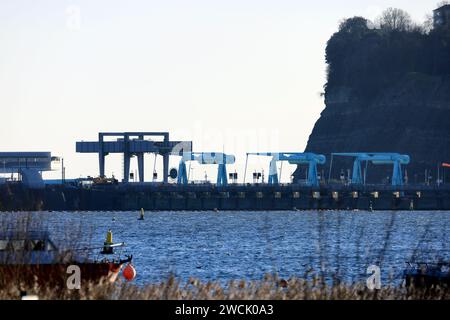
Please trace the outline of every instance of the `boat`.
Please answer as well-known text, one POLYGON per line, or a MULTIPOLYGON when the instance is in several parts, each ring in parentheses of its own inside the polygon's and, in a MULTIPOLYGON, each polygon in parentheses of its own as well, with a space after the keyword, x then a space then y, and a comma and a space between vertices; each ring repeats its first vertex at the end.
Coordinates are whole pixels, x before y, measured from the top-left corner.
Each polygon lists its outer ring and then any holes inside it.
POLYGON ((408 287, 412 286, 422 288, 429 288, 433 286, 437 286, 450 288, 450 263, 446 262, 429 263, 427 262, 407 262, 407 267, 403 273, 405 281, 405 285, 408 287))
POLYGON ((35 279, 39 284, 65 286, 68 279, 72 274, 70 270, 74 270, 74 266, 78 267, 81 282, 94 282, 99 283, 103 281, 115 282, 122 268, 126 265, 123 271, 124 277, 128 280, 135 277, 135 271, 132 265, 132 255, 123 255, 115 250, 125 247, 125 243, 112 243, 112 231, 109 230, 105 241, 102 246, 87 248, 75 248, 67 250, 60 250, 51 239, 48 231, 30 231, 18 232, 10 231, 0 233, 0 282, 18 278, 25 280, 35 279), (90 258, 93 254, 94 258, 90 258))

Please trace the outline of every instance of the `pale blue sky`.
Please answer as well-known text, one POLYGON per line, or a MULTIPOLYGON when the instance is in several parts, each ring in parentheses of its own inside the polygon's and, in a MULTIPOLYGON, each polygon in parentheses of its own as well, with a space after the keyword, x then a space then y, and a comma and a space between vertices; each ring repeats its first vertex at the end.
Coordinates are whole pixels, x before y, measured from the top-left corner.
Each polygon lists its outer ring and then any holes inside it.
MULTIPOLYGON (((0 102, 2 118, 0 129, 0 151, 25 150, 47 151, 65 157, 67 177, 99 174, 96 156, 75 153, 75 140, 96 140, 98 131, 169 131, 173 139, 193 140, 195 151, 225 151, 236 155, 238 162, 229 169, 241 172, 247 151, 303 151, 312 128, 324 107, 323 101, 319 95, 326 80, 324 54, 326 43, 343 18, 360 15, 373 19, 386 7, 398 7, 407 11, 419 23, 436 7, 437 0, 305 1, 284 0, 172 1, 14 0, 0 0, 0 102)), ((113 173, 121 179, 121 158, 114 155, 107 163, 107 175, 113 173)), ((268 165, 268 159, 254 160, 249 164, 249 171, 268 165)), ((205 168, 197 166, 194 173, 196 179, 203 179, 205 168)), ((283 180, 287 180, 294 167, 285 165, 283 180)), ((149 159, 145 176, 150 177, 154 162, 149 159)), ((59 171, 45 177, 60 177, 59 171)), ((210 167, 207 172, 214 178, 215 174, 210 167)))

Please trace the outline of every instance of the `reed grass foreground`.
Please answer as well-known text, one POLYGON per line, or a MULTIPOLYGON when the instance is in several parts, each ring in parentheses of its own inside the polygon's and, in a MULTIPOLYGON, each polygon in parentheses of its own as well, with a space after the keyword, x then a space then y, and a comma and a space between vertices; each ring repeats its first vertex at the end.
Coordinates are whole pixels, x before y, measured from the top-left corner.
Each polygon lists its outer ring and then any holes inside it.
POLYGON ((20 299, 22 294, 36 295, 43 300, 75 299, 90 300, 107 299, 132 300, 193 300, 232 300, 237 299, 248 300, 360 300, 435 300, 450 299, 450 289, 437 287, 426 289, 389 286, 383 287, 379 290, 369 290, 364 283, 327 285, 318 277, 314 277, 311 281, 299 278, 281 279, 274 275, 266 275, 261 281, 231 281, 224 285, 217 282, 203 282, 198 279, 190 279, 184 283, 172 276, 158 284, 149 284, 142 287, 129 283, 121 282, 113 284, 107 283, 83 283, 80 290, 70 290, 60 287, 39 286, 37 281, 20 282, 10 281, 3 283, 0 289, 0 299, 20 299))

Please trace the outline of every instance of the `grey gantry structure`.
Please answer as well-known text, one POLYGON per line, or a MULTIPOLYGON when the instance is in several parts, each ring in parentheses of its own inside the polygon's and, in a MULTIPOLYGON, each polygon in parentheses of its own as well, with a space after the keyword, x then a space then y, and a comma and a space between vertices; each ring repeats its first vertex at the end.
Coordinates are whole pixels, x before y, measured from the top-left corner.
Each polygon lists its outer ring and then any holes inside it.
POLYGON ((168 132, 100 132, 98 135, 98 141, 89 142, 81 141, 76 142, 76 152, 81 153, 97 153, 99 157, 99 175, 105 178, 105 156, 111 153, 122 153, 124 158, 124 165, 123 172, 124 182, 128 182, 130 173, 130 158, 137 155, 138 163, 139 182, 144 182, 144 154, 149 153, 160 154, 163 158, 163 182, 168 182, 169 160, 169 155, 182 155, 183 153, 192 151, 192 141, 170 141, 168 132), (116 141, 105 141, 105 137, 117 137, 116 141), (147 137, 153 137, 162 138, 162 141, 155 141, 147 137))
POLYGON ((59 161, 59 157, 52 157, 50 152, 0 152, 0 173, 5 174, 16 174, 20 175, 20 179, 26 187, 37 189, 44 188, 44 182, 41 173, 45 171, 52 171, 52 162, 59 161))

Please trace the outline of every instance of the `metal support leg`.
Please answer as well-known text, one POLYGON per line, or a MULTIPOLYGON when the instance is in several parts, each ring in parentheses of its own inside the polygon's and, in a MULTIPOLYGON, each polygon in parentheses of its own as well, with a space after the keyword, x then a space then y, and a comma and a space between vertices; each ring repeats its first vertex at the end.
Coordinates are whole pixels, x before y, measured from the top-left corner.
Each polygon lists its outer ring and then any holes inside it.
POLYGON ((361 162, 358 158, 354 160, 353 170, 352 177, 352 184, 363 184, 362 173, 361 166, 361 162))
POLYGON ((124 178, 123 178, 125 183, 129 182, 130 166, 130 160, 131 156, 127 153, 124 153, 124 178))
POLYGON ((182 160, 179 165, 177 183, 180 184, 187 184, 188 182, 187 174, 186 169, 186 163, 182 160))
POLYGON ((168 183, 168 179, 169 163, 169 153, 165 153, 167 154, 163 154, 163 181, 164 183, 168 183))
POLYGON ((218 169, 217 185, 222 186, 226 186, 228 181, 227 180, 227 176, 226 165, 224 164, 219 164, 218 169))
POLYGON ((399 161, 395 161, 393 165, 393 171, 392 182, 392 186, 402 186, 403 184, 403 179, 402 175, 401 164, 400 165, 399 161))
POLYGON ((126 134, 124 136, 124 177, 123 179, 125 183, 129 182, 130 168, 130 163, 131 155, 129 151, 129 136, 130 135, 126 134))
POLYGON ((103 152, 101 150, 99 153, 99 169, 100 177, 104 177, 105 175, 105 156, 103 152))
POLYGON ((310 186, 315 186, 315 187, 319 186, 319 182, 317 178, 317 163, 313 161, 310 161, 309 163, 308 170, 307 185, 310 186))
POLYGON ((138 166, 139 178, 139 182, 144 182, 144 153, 140 153, 137 155, 138 161, 138 166))
POLYGON ((272 159, 269 166, 269 176, 268 183, 271 184, 278 184, 278 176, 276 164, 277 163, 275 159, 272 159))
POLYGON ((103 136, 100 132, 99 137, 99 169, 100 177, 104 177, 105 175, 105 155, 103 149, 103 136))

